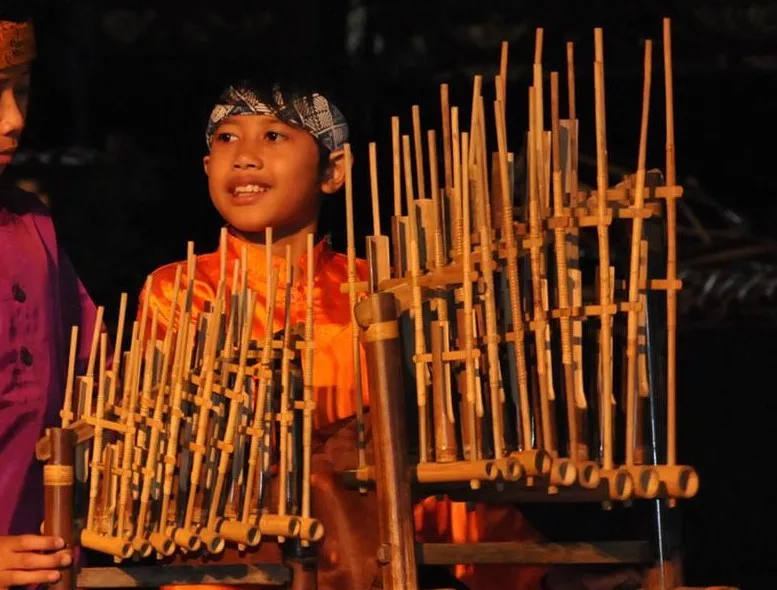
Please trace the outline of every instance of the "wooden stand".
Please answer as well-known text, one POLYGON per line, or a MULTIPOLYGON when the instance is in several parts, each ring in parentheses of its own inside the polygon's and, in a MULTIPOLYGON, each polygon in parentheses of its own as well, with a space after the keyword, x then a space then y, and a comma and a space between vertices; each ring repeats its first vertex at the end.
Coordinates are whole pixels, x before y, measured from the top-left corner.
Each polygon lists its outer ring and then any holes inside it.
POLYGON ((377 559, 383 567, 383 587, 387 589, 400 588, 414 590, 418 589, 415 554, 409 465, 404 424, 404 404, 401 363, 402 353, 399 336, 395 297, 389 293, 371 295, 358 304, 355 310, 356 319, 363 330, 362 339, 367 361, 374 429, 375 476, 377 484, 379 529, 381 542, 377 559))
MULTIPOLYGON (((73 524, 74 451, 75 443, 75 434, 73 430, 52 427, 47 433, 51 449, 51 457, 44 467, 44 519, 43 534, 62 537, 67 548, 73 548, 75 539, 73 524)), ((50 586, 54 590, 71 590, 75 589, 75 564, 62 569, 60 581, 50 586)))

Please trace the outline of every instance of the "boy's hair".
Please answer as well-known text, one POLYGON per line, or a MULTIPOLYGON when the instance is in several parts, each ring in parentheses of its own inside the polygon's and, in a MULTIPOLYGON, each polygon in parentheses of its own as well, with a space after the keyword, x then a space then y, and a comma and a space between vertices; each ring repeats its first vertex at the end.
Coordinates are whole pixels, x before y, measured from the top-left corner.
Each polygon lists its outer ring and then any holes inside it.
POLYGON ((258 115, 265 114, 274 116, 286 124, 301 128, 309 132, 318 145, 322 160, 328 161, 328 157, 331 152, 341 149, 348 140, 349 129, 345 117, 337 106, 322 94, 300 85, 275 83, 267 84, 251 79, 243 79, 223 91, 211 113, 206 130, 206 142, 209 150, 214 133, 222 121, 228 117, 249 114, 258 115))

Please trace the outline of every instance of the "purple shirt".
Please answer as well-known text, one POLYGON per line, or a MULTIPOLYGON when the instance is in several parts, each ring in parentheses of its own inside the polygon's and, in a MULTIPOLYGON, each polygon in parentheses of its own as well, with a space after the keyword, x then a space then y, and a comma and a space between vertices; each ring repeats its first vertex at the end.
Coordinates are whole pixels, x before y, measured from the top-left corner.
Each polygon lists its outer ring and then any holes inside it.
POLYGON ((70 261, 58 245, 54 228, 47 208, 34 196, 14 188, 0 189, 0 535, 30 533, 38 534, 43 512, 42 466, 34 456, 36 442, 47 427, 61 425, 59 413, 62 406, 69 349, 70 328, 79 325, 78 369, 85 366, 96 313, 95 307, 78 278, 70 261))

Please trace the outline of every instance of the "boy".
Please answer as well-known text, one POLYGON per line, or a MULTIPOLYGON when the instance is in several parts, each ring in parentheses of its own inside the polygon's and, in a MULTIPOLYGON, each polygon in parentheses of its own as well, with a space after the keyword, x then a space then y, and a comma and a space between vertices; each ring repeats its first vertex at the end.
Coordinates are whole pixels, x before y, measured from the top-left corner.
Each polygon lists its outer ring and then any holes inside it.
MULTIPOLYGON (((284 271, 283 251, 288 243, 298 269, 292 298, 291 323, 305 321, 305 244, 308 233, 318 234, 318 218, 323 200, 343 187, 346 173, 342 147, 348 138, 348 127, 340 111, 321 94, 287 88, 264 88, 249 80, 228 88, 211 114, 206 134, 209 153, 203 160, 212 202, 228 225, 227 269, 246 247, 249 261, 248 287, 259 293, 252 336, 261 339, 265 329, 265 270, 264 229, 273 227, 274 265, 284 271)), ((375 494, 363 495, 343 489, 337 473, 355 465, 354 384, 349 299, 339 288, 347 279, 347 258, 330 250, 326 240, 320 239, 315 252, 315 305, 314 399, 316 404, 312 473, 313 514, 323 522, 326 533, 318 553, 318 588, 365 590, 378 578, 375 494)), ((509 509, 478 510, 478 514, 466 514, 464 505, 430 499, 416 509, 417 528, 428 541, 526 540, 528 529, 518 513, 509 509)), ((458 575, 475 590, 498 587, 508 590, 535 590, 546 571, 541 567, 489 566, 485 568, 459 568, 458 575)), ((220 276, 220 252, 196 257, 194 309, 202 312, 205 301, 214 299, 220 276)), ((153 272, 150 293, 141 293, 141 307, 147 296, 151 307, 157 307, 159 327, 164 332, 173 291, 176 265, 172 263, 153 272)), ((276 306, 275 327, 282 326, 284 309, 276 306)), ((283 301, 285 279, 281 274, 277 301, 283 301)), ((357 271, 360 279, 366 278, 366 264, 360 260, 357 271)))
MULTIPOLYGON (((95 320, 95 309, 65 253, 60 249, 49 213, 39 199, 7 183, 0 184, 0 467, 0 587, 50 583, 59 580, 58 568, 68 565, 72 558, 61 538, 38 535, 43 509, 42 465, 34 457, 35 444, 46 428, 58 423, 58 411, 61 407, 70 327, 76 324, 80 327, 80 352, 88 351, 87 340, 91 335, 95 320)), ((19 8, 0 7, 0 174, 11 161, 25 122, 31 63, 35 56, 35 40, 29 12, 21 8, 25 3, 20 1, 19 8)))

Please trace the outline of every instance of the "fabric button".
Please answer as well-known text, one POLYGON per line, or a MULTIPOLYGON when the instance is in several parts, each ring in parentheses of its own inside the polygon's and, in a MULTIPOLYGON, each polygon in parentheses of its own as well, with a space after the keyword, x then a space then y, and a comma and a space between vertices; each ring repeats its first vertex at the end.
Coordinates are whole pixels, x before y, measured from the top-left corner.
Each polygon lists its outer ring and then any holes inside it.
POLYGON ((14 283, 12 288, 13 296, 16 301, 23 304, 26 300, 26 294, 18 283, 14 283))
POLYGON ((33 356, 31 352, 26 347, 22 347, 20 351, 20 355, 22 363, 28 367, 32 366, 33 360, 33 356))

